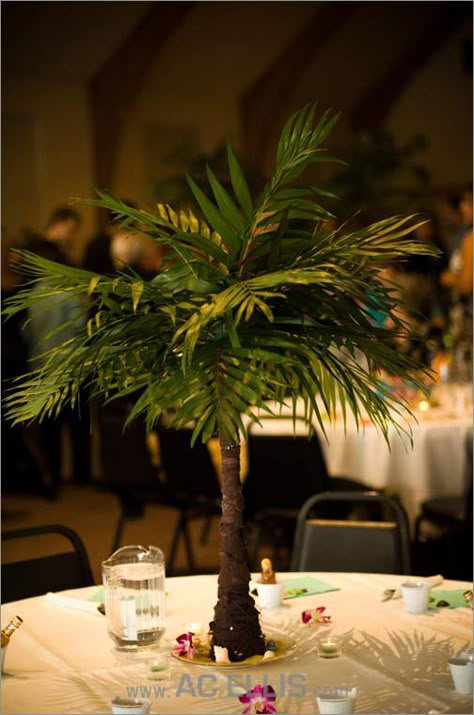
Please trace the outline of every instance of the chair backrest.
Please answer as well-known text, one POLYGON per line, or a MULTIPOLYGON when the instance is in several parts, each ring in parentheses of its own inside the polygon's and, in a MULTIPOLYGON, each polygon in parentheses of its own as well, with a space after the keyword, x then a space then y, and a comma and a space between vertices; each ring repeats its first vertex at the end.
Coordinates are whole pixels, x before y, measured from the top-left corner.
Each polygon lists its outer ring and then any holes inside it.
POLYGON ((126 400, 116 400, 100 409, 99 417, 100 429, 100 446, 103 480, 106 486, 119 490, 131 488, 135 490, 141 487, 158 490, 160 486, 158 468, 153 465, 146 441, 146 430, 144 424, 138 420, 134 421, 124 430, 124 425, 132 405, 126 400))
POLYGON ((63 537, 72 545, 73 550, 48 556, 2 564, 1 570, 2 574, 1 584, 2 602, 8 602, 45 594, 50 591, 58 591, 89 586, 95 584, 84 544, 76 532, 64 526, 56 525, 43 526, 7 531, 2 533, 2 542, 48 535, 55 535, 63 537))
POLYGON ((398 502, 386 496, 373 492, 326 492, 311 497, 303 506, 298 516, 292 560, 292 571, 329 571, 406 574, 410 573, 409 527, 406 513, 398 502), (308 518, 313 510, 328 501, 345 503, 349 505, 364 502, 378 503, 393 514, 393 521, 378 522, 326 520, 308 518))
POLYGON ((246 510, 249 515, 265 507, 294 509, 299 510, 306 500, 315 493, 328 489, 328 473, 318 436, 313 428, 308 438, 307 423, 301 418, 296 418, 297 428, 302 427, 301 433, 295 435, 278 433, 283 420, 291 426, 292 418, 274 417, 265 419, 265 424, 271 429, 274 424, 275 433, 258 434, 258 426, 253 425, 249 430, 248 449, 248 474, 243 486, 246 510))
POLYGON ((219 482, 213 462, 207 446, 199 441, 191 448, 192 429, 174 429, 160 425, 157 429, 159 441, 161 462, 164 472, 164 483, 167 491, 178 497, 202 500, 218 500, 220 496, 220 489, 219 482))

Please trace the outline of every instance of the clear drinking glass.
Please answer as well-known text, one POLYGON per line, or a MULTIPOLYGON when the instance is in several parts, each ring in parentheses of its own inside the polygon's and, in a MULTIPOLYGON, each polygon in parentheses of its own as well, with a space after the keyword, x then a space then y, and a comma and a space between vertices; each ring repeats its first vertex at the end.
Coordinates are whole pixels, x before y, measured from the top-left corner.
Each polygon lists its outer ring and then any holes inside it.
POLYGON ((165 565, 163 552, 158 547, 127 546, 119 549, 102 563, 105 609, 110 636, 120 650, 135 651, 155 647, 165 632, 165 565))

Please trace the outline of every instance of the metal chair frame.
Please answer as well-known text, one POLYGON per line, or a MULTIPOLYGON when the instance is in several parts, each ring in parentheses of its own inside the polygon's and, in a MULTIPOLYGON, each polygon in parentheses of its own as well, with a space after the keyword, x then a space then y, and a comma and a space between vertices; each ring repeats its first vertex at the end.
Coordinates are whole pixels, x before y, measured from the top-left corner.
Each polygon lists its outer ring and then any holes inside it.
POLYGON ((340 501, 348 503, 376 503, 386 506, 392 510, 396 518, 398 541, 398 548, 401 574, 411 574, 411 567, 409 533, 409 525, 406 512, 398 502, 390 497, 372 491, 362 492, 341 492, 325 492, 315 495, 308 499, 302 507, 298 516, 291 565, 291 571, 299 571, 301 567, 301 556, 307 519, 312 510, 317 506, 329 501, 340 501))

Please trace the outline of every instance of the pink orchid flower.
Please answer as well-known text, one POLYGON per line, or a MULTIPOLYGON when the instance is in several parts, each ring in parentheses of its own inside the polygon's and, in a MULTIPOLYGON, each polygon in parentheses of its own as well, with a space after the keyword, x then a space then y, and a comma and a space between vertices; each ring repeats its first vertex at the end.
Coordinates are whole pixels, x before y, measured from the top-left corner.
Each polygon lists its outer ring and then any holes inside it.
POLYGON ((257 685, 244 695, 239 696, 239 700, 246 705, 241 715, 253 714, 258 715, 272 714, 278 712, 273 704, 276 699, 275 689, 270 685, 257 685))
POLYGON ((192 638, 194 634, 192 632, 188 632, 181 635, 176 638, 178 645, 173 648, 173 653, 179 656, 187 657, 191 659, 194 658, 195 650, 193 645, 192 638))
POLYGON ((327 624, 331 622, 331 616, 323 615, 326 608, 324 607, 318 607, 315 609, 309 609, 302 612, 301 616, 303 623, 307 624, 308 623, 316 624, 317 623, 323 624, 327 624))

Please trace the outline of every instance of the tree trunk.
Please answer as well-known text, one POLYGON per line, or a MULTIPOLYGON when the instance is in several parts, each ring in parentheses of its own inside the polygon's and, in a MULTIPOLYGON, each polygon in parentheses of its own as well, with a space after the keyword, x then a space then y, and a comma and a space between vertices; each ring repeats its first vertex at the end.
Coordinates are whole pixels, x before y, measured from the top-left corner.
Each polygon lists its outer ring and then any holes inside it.
POLYGON ((259 622, 259 614, 249 593, 249 584, 250 576, 246 546, 244 538, 242 489, 240 479, 240 444, 226 444, 221 441, 220 446, 222 461, 222 515, 220 525, 221 540, 220 569, 218 584, 218 601, 215 607, 214 618, 210 625, 211 636, 211 644, 228 649, 229 659, 234 663, 255 655, 262 655, 265 650, 265 641, 259 622))

